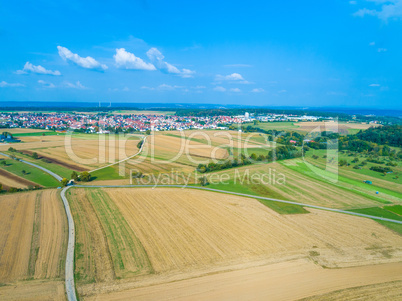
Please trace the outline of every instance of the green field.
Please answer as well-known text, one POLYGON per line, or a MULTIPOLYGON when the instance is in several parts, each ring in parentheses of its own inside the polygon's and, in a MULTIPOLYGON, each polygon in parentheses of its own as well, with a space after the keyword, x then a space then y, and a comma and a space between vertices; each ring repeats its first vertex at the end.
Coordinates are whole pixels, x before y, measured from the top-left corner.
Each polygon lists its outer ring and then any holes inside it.
POLYGON ((246 127, 249 126, 257 127, 266 130, 296 130, 300 127, 294 122, 287 122, 283 121, 285 122, 260 122, 256 125, 255 125, 252 123, 243 123, 242 125, 246 127))
POLYGON ((55 163, 49 163, 45 162, 40 159, 34 159, 30 156, 26 154, 16 153, 7 151, 3 153, 7 153, 9 155, 16 155, 17 157, 45 168, 59 175, 64 178, 70 179, 71 178, 72 170, 62 166, 55 163))
POLYGON ((22 133, 16 133, 12 135, 15 137, 20 137, 37 136, 48 136, 61 135, 65 135, 65 133, 61 133, 48 131, 46 132, 40 132, 22 133))
POLYGON ((47 173, 41 170, 31 166, 19 161, 7 158, 5 160, 7 164, 5 165, 0 164, 0 168, 1 168, 16 175, 38 184, 45 187, 57 187, 61 185, 57 180, 47 173), (22 170, 23 172, 24 169, 27 173, 23 174, 22 170))
MULTIPOLYGON (((395 207, 396 207, 396 211, 401 212, 402 206, 386 206, 387 207, 376 207, 351 210, 349 211, 351 211, 364 214, 381 217, 395 220, 402 221, 402 216, 391 211, 395 209, 395 207)), ((398 224, 390 222, 385 221, 375 220, 377 222, 402 235, 402 224, 398 224)))

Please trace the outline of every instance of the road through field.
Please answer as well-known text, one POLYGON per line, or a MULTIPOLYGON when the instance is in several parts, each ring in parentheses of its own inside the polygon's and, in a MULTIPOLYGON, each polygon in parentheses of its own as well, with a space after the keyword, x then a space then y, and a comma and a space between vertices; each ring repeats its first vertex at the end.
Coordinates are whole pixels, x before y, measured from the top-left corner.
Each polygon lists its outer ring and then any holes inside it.
MULTIPOLYGON (((74 227, 74 223, 68 201, 64 193, 71 187, 67 187, 62 190, 61 197, 62 197, 68 221, 69 234, 67 255, 66 260, 65 281, 67 297, 68 301, 75 301, 77 300, 75 292, 74 273, 74 244, 75 238, 74 227)), ((395 220, 352 212, 336 209, 288 201, 239 193, 203 187, 190 186, 174 185, 159 185, 159 187, 170 187, 181 188, 200 189, 215 192, 230 194, 256 199, 268 200, 278 202, 298 205, 306 207, 346 214, 369 218, 379 220, 400 224, 402 224, 402 222, 395 220)), ((87 188, 93 187, 94 188, 117 188, 122 187, 126 188, 155 187, 154 185, 144 185, 140 186, 126 185, 113 186, 109 185, 104 185, 100 186, 96 185, 76 185, 76 187, 87 188)), ((60 181, 63 179, 60 176, 44 168, 32 163, 21 160, 24 163, 40 169, 48 173, 60 181)), ((306 278, 303 274, 303 279, 307 279, 306 278)), ((232 291, 231 289, 226 292, 232 291)), ((224 297, 221 294, 220 297, 224 297)), ((3 154, 8 157, 10 156, 3 154)))
POLYGON ((236 195, 251 198, 271 201, 290 204, 297 205, 310 208, 329 211, 346 214, 378 220, 390 222, 400 224, 402 224, 402 221, 395 220, 381 217, 368 215, 344 210, 325 207, 295 202, 277 199, 246 194, 242 193, 233 192, 216 189, 204 187, 194 186, 172 185, 75 185, 75 187, 88 188, 142 188, 140 187, 156 188, 158 187, 169 188, 196 189, 204 190, 221 193, 236 195))
MULTIPOLYGON (((62 177, 51 171, 45 168, 30 162, 20 159, 19 160, 19 161, 34 167, 39 169, 47 173, 53 177, 60 182, 62 179, 62 177)), ((0 152, 0 155, 6 156, 6 157, 10 158, 12 157, 4 153, 0 152)))
POLYGON ((68 224, 68 243, 66 259, 65 274, 65 280, 66 292, 68 301, 75 301, 77 300, 75 292, 74 273, 74 252, 75 242, 74 223, 68 201, 64 193, 72 186, 62 189, 61 195, 64 205, 67 216, 68 224))
POLYGON ((118 164, 128 160, 136 156, 141 153, 146 142, 146 137, 147 139, 146 135, 142 141, 141 139, 142 143, 141 146, 137 153, 136 153, 133 155, 119 161, 102 167, 91 170, 90 172, 93 172, 104 169, 105 168, 118 164))

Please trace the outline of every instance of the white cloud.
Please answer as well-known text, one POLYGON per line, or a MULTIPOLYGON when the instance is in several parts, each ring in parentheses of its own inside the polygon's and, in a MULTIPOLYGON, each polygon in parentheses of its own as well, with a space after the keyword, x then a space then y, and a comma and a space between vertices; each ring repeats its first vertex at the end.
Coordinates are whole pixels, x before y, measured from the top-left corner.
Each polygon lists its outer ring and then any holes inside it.
POLYGON ((100 63, 93 58, 89 56, 85 58, 82 57, 77 54, 72 53, 69 49, 66 48, 61 46, 57 46, 59 55, 62 59, 66 61, 69 60, 82 67, 88 69, 104 71, 108 68, 106 65, 100 63))
POLYGON ((184 78, 188 78, 192 77, 195 73, 195 71, 183 68, 184 69, 180 70, 175 66, 171 64, 164 61, 164 56, 157 48, 153 47, 148 50, 147 55, 151 62, 153 62, 157 68, 164 72, 171 74, 175 74, 180 76, 184 78))
POLYGON ((45 68, 40 65, 35 66, 29 62, 26 62, 23 69, 22 70, 18 70, 14 73, 21 74, 34 73, 38 74, 53 75, 58 76, 62 74, 57 70, 54 71, 45 69, 45 68))
POLYGON ((127 92, 131 90, 127 87, 125 87, 121 90, 125 92, 127 92))
POLYGON ((238 88, 232 88, 231 87, 230 92, 240 93, 242 91, 238 88))
POLYGON ((44 86, 42 87, 49 88, 55 88, 55 85, 53 83, 44 81, 42 80, 38 80, 38 83, 42 85, 44 86))
POLYGON ((81 89, 81 90, 85 89, 89 89, 88 88, 84 86, 79 82, 81 81, 78 81, 74 84, 75 83, 65 82, 65 86, 68 88, 81 89))
POLYGON ((254 88, 256 89, 252 89, 251 92, 254 93, 261 93, 265 91, 264 89, 260 88, 254 88))
POLYGON ((233 74, 225 75, 226 76, 222 75, 219 74, 215 76, 215 81, 217 82, 221 82, 225 81, 235 83, 247 84, 251 84, 251 82, 246 81, 241 74, 237 73, 231 73, 233 74))
POLYGON ((126 51, 125 48, 119 48, 121 49, 116 49, 116 54, 113 56, 115 60, 116 66, 119 68, 134 70, 146 70, 151 71, 156 70, 155 66, 153 64, 145 62, 140 58, 135 56, 134 54, 126 51))
POLYGON ((358 3, 355 1, 349 1, 349 4, 354 5, 358 3))
POLYGON ((375 16, 384 21, 386 21, 389 19, 402 19, 402 0, 365 0, 368 2, 373 2, 377 5, 381 5, 381 7, 377 9, 371 9, 363 8, 354 13, 354 16, 363 17, 367 15, 370 16, 375 16))
POLYGON ((371 87, 378 87, 381 85, 379 84, 373 84, 375 83, 368 85, 371 87))
POLYGON ((206 86, 202 86, 199 85, 191 88, 195 89, 206 89, 206 86))
POLYGON ((388 50, 385 48, 378 48, 377 51, 381 53, 381 52, 385 52, 388 50))
POLYGON ((375 46, 375 42, 373 41, 374 42, 370 42, 369 45, 371 46, 375 46))
POLYGON ((284 89, 277 92, 278 93, 286 93, 288 91, 284 89))
POLYGON ((0 83, 0 87, 23 87, 26 85, 19 83, 9 83, 5 81, 1 81, 0 83))
POLYGON ((220 92, 224 92, 227 90, 223 87, 219 86, 216 87, 212 90, 220 92))
POLYGON ((218 81, 237 81, 244 80, 244 78, 238 73, 232 73, 232 74, 224 76, 222 75, 216 75, 215 80, 218 81))

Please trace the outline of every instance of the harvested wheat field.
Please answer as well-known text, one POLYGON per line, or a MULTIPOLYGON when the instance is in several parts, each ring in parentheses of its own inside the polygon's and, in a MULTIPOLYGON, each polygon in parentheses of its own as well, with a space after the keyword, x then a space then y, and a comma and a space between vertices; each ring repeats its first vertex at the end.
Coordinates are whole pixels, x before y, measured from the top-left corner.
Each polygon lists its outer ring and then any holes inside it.
POLYGON ((376 265, 332 270, 319 267, 306 260, 299 259, 290 261, 265 265, 189 279, 156 285, 100 295, 89 298, 87 300, 108 300, 112 301, 133 300, 143 301, 148 300, 176 300, 181 301, 190 300, 195 301, 210 300, 214 301, 249 300, 295 300, 319 294, 325 294, 305 300, 399 300, 401 296, 401 283, 402 275, 400 271, 402 267, 402 263, 376 265), (363 283, 371 285, 367 288, 352 288, 363 283), (385 284, 377 284, 385 281, 395 281, 385 284), (327 292, 343 290, 334 294, 327 292))
MULTIPOLYGON (((0 267, 0 283, 13 283, 20 280, 35 279, 60 280, 64 277, 64 268, 65 252, 67 240, 67 225, 63 206, 61 200, 58 198, 56 190, 44 190, 0 196, 0 267)), ((28 284, 30 282, 24 282, 17 285, 18 286, 28 284)), ((0 289, 7 290, 7 286, 0 289)))
POLYGON ((3 186, 4 191, 5 190, 11 187, 22 188, 26 188, 29 186, 33 186, 37 185, 37 184, 25 179, 7 171, 0 169, 0 182, 3 186))
POLYGON ((17 136, 19 136, 15 134, 28 133, 36 133, 41 132, 39 133, 46 132, 51 132, 51 131, 43 129, 39 129, 23 128, 4 128, 6 129, 2 129, 2 131, 11 133, 12 134, 17 136))
POLYGON ((165 161, 169 160, 196 165, 202 161, 208 160, 212 158, 217 160, 226 158, 229 155, 225 149, 206 144, 189 139, 184 139, 177 137, 165 135, 151 135, 147 140, 148 147, 147 148, 147 155, 155 158, 158 160, 165 161))
MULTIPOLYGON (((330 301, 347 300, 351 301, 358 300, 402 300, 402 280, 396 281, 394 281, 376 284, 360 286, 338 290, 330 293, 318 295, 311 297, 305 298, 299 301, 316 301, 323 300, 330 301)), ((382 282, 388 279, 382 279, 381 283, 382 282)))
MULTIPOLYGON (((115 135, 91 135, 86 135, 35 136, 21 137, 24 143, 16 144, 13 147, 18 150, 24 151, 28 153, 36 152, 40 156, 56 164, 79 171, 86 170, 96 167, 104 166, 108 164, 113 163, 131 156, 137 153, 138 149, 137 145, 140 139, 138 136, 128 135, 122 137, 115 135)), ((1 145, 0 151, 6 151, 11 146, 7 145, 1 145)))
POLYGON ((173 131, 163 135, 169 136, 180 137, 189 140, 197 141, 204 144, 209 144, 213 146, 219 146, 223 148, 229 147, 236 148, 253 148, 266 144, 261 142, 256 141, 256 137, 257 138, 262 136, 258 133, 245 133, 237 131, 225 130, 218 130, 220 131, 212 130, 191 130, 183 132, 173 131))
POLYGON ((64 287, 65 283, 62 281, 34 280, 29 281, 23 281, 0 287, 0 300, 5 301, 34 301, 53 300, 62 301, 66 300, 66 296, 64 287))
POLYGON ((350 129, 354 129, 363 130, 370 128, 368 127, 379 126, 375 124, 357 123, 337 123, 333 121, 320 121, 318 122, 304 122, 296 123, 294 124, 299 126, 299 129, 296 130, 307 132, 313 132, 328 131, 337 132, 345 134, 348 134, 348 130, 350 129))
MULTIPOLYGON (((75 215, 82 215, 76 226, 77 236, 80 250, 95 250, 81 252, 81 262, 77 261, 80 276, 88 265, 94 264, 92 271, 93 284, 83 281, 77 285, 81 296, 87 297, 114 291, 197 277, 211 273, 221 273, 228 270, 240 270, 254 266, 300 258, 308 259, 316 271, 320 265, 331 268, 397 262, 402 259, 402 237, 373 221, 368 219, 311 209, 309 214, 291 215, 286 216, 277 214, 254 199, 196 190, 165 188, 148 189, 116 188, 98 189, 74 189, 69 198, 75 215), (84 218, 103 230, 105 239, 100 232, 88 242, 83 233, 91 233, 89 226, 84 227, 80 226, 84 218), (118 249, 112 249, 117 245, 130 245, 134 253, 139 254, 132 259, 128 248, 124 248, 125 254, 118 254, 118 249), (96 260, 104 269, 98 276, 96 260), (130 263, 127 269, 122 269, 125 260, 130 263), (110 229, 116 229, 112 238, 110 229), (98 258, 88 259, 88 254, 98 258), (116 264, 117 260, 122 260, 123 264, 116 264), (142 263, 138 262, 138 258, 143 258, 142 263), (124 236, 123 229, 128 232, 124 236)), ((152 293, 150 289, 148 299, 152 299, 152 293)))
MULTIPOLYGON (((219 171, 214 174, 219 174, 228 173, 232 179, 236 179, 239 184, 243 178, 251 179, 253 175, 258 175, 265 182, 257 185, 261 187, 265 187, 280 196, 279 198, 296 202, 314 205, 318 205, 331 208, 345 209, 349 209, 378 206, 380 203, 366 196, 346 189, 342 186, 329 183, 307 176, 302 173, 293 171, 282 163, 275 163, 266 164, 257 164, 250 166, 246 166, 226 171, 219 171), (271 173, 271 179, 269 176, 271 173)), ((298 159, 285 161, 287 165, 299 163, 298 159)))

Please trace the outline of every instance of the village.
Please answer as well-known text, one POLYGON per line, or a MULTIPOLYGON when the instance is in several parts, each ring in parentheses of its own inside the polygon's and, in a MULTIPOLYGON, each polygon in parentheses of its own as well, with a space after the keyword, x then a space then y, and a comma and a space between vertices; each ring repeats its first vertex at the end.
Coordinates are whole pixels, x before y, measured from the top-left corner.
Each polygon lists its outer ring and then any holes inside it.
POLYGON ((207 117, 185 116, 150 114, 128 114, 124 115, 118 114, 92 113, 39 113, 22 112, 18 113, 0 113, 0 128, 30 128, 62 131, 71 130, 86 133, 106 133, 119 131, 128 132, 144 132, 148 130, 159 131, 201 129, 226 129, 229 125, 240 124, 257 121, 266 122, 303 121, 315 121, 323 118, 316 116, 298 116, 282 114, 268 114, 255 116, 247 112, 243 115, 233 116, 215 116, 207 117))

